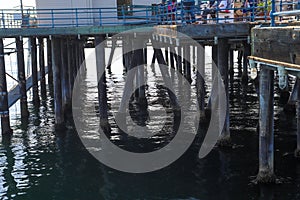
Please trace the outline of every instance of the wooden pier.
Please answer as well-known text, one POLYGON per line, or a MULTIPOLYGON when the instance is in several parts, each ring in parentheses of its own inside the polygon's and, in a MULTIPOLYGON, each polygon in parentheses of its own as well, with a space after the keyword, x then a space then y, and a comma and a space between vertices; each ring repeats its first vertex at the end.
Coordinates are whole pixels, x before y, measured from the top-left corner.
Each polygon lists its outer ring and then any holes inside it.
MULTIPOLYGON (((32 88, 34 106, 39 107, 41 97, 46 97, 46 81, 45 77, 48 73, 48 84, 54 87, 54 99, 55 123, 57 128, 63 128, 67 113, 71 111, 73 85, 77 74, 84 74, 84 68, 80 67, 85 61, 84 48, 88 41, 93 43, 96 51, 96 57, 97 73, 99 77, 98 90, 99 113, 102 128, 109 129, 106 76, 112 67, 111 62, 115 47, 115 41, 113 41, 112 50, 107 63, 105 59, 105 46, 99 44, 114 35, 129 30, 136 30, 133 35, 138 35, 142 32, 138 30, 148 30, 151 34, 151 40, 143 41, 144 48, 134 49, 134 45, 128 35, 118 38, 122 43, 122 49, 124 53, 129 49, 134 51, 123 54, 124 73, 133 67, 147 63, 147 50, 146 46, 150 43, 154 50, 152 64, 157 61, 160 65, 167 65, 181 73, 190 82, 192 81, 191 72, 192 68, 191 63, 184 58, 191 57, 191 51, 195 61, 202 71, 196 75, 197 96, 201 123, 209 120, 205 113, 211 109, 212 99, 205 103, 205 79, 200 75, 205 73, 205 61, 204 50, 205 46, 212 46, 212 59, 220 73, 224 85, 227 100, 226 109, 226 116, 221 136, 218 142, 219 147, 231 146, 230 131, 229 86, 229 80, 233 78, 233 50, 239 50, 239 66, 241 73, 241 78, 244 85, 248 85, 248 76, 249 62, 247 58, 252 55, 250 59, 251 69, 255 62, 260 64, 259 78, 260 82, 259 96, 260 104, 259 147, 259 171, 257 181, 262 182, 275 182, 274 165, 274 120, 273 116, 274 92, 274 70, 284 70, 299 77, 300 63, 299 47, 300 35, 299 26, 275 28, 267 28, 255 27, 258 23, 242 22, 238 23, 208 24, 203 25, 197 24, 160 26, 156 24, 122 25, 112 26, 49 27, 7 28, 0 28, 0 107, 2 135, 8 135, 12 133, 9 118, 9 107, 20 99, 21 118, 28 118, 28 111, 26 91, 32 88), (9 92, 7 91, 3 41, 4 38, 15 38, 18 62, 18 85, 9 92), (32 76, 26 79, 24 65, 23 38, 28 38, 30 42, 32 76), (201 47, 196 49, 176 33, 182 33, 196 41, 201 47), (173 31, 174 35, 166 35, 161 31, 163 27, 173 31), (47 46, 47 54, 44 53, 44 46, 47 46), (277 62, 270 61, 275 57, 277 62), (43 62, 47 56, 47 63, 43 62), (108 63, 107 69, 103 66, 108 63), (39 45, 39 53, 36 51, 39 45), (39 66, 36 64, 39 58, 39 66)), ((135 96, 141 107, 146 107, 147 103, 145 87, 140 87, 135 96)), ((300 148, 300 99, 298 90, 297 94, 298 144, 295 155, 299 156, 300 148)), ((171 104, 175 110, 179 107, 175 94, 168 92, 171 104)), ((144 70, 137 71, 141 76, 136 80, 139 84, 144 82, 144 70)))

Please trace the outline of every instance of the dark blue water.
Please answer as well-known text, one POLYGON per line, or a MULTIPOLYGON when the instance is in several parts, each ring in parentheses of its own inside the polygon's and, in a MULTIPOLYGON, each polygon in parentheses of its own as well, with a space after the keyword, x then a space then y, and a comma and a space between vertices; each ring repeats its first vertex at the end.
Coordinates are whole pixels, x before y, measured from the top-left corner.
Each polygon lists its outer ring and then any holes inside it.
MULTIPOLYGON (((226 199, 230 200, 251 199, 300 199, 300 163, 292 156, 296 145, 295 131, 292 125, 288 127, 279 122, 279 114, 278 97, 276 97, 276 105, 275 170, 276 175, 283 180, 283 184, 266 186, 251 183, 258 171, 258 137, 256 130, 258 119, 258 102, 253 83, 249 83, 247 93, 243 93, 239 77, 236 76, 233 85, 233 93, 231 97, 231 131, 233 147, 225 149, 215 148, 206 158, 199 160, 198 153, 201 142, 201 135, 204 131, 199 129, 199 136, 189 150, 179 159, 168 167, 155 172, 143 174, 131 174, 117 171, 104 166, 91 156, 81 143, 74 126, 71 115, 68 117, 65 130, 56 131, 54 127, 53 104, 53 99, 50 92, 47 98, 41 102, 41 107, 37 109, 30 103, 30 117, 27 123, 21 123, 18 115, 14 116, 12 121, 14 132, 11 140, 3 138, 0 147, 0 199, 41 200, 67 200, 154 199, 190 199, 211 200, 226 199)), ((119 74, 108 75, 108 85, 114 83, 117 89, 108 88, 109 106, 114 109, 114 97, 120 97, 123 77, 119 74)), ((118 133, 116 127, 112 124, 111 139, 120 144, 124 143, 118 133)), ((161 95, 157 90, 154 80, 149 80, 149 93, 154 97, 161 95)), ((96 88, 89 85, 89 77, 86 81, 91 96, 90 101, 96 101, 96 88)))

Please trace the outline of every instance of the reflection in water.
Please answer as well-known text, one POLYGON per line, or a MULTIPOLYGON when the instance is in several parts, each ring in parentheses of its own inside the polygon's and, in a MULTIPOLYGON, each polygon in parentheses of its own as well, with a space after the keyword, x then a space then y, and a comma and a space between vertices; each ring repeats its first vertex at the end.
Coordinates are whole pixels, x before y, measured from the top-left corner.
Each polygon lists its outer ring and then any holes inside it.
MULTIPOLYGON (((16 115, 12 121, 14 134, 11 140, 3 138, 0 147, 0 199, 41 200, 79 200, 148 199, 199 199, 203 200, 216 199, 267 199, 299 199, 300 169, 293 156, 287 156, 294 150, 295 138, 285 135, 294 133, 293 131, 287 132, 277 128, 276 145, 276 168, 280 176, 285 178, 290 177, 291 181, 278 186, 259 186, 251 184, 251 177, 256 175, 258 167, 258 140, 256 132, 258 105, 254 84, 250 83, 247 89, 247 98, 245 98, 241 88, 240 78, 235 77, 231 89, 234 95, 230 97, 231 109, 231 132, 234 145, 232 149, 214 149, 208 156, 201 160, 198 159, 198 152, 205 133, 205 127, 200 127, 197 138, 189 150, 179 159, 168 167, 155 172, 143 174, 129 174, 113 170, 103 165, 91 156, 83 146, 77 135, 71 118, 66 123, 67 130, 54 131, 54 123, 52 91, 46 100, 41 101, 41 107, 37 109, 30 103, 30 116, 27 122, 20 123, 20 116, 16 115), (288 134, 278 134, 279 132, 288 134)), ((112 128, 109 137, 118 145, 122 147, 127 145, 128 140, 113 122, 113 116, 117 110, 124 85, 123 71, 112 67, 112 74, 107 76, 109 105, 110 109, 109 118, 112 128)), ((149 101, 149 110, 164 109, 161 103, 165 103, 166 90, 161 87, 161 74, 158 67, 149 67, 147 71, 148 77, 147 93, 149 101)), ((147 146, 138 140, 131 144, 131 147, 141 149, 149 148, 156 149, 169 140, 168 131, 161 131, 151 139, 147 146)), ((88 72, 86 80, 83 84, 88 94, 87 102, 95 105, 97 101, 97 89, 93 83, 96 73, 88 72)), ((178 94, 186 97, 195 95, 195 83, 192 83, 192 93, 188 93, 177 86, 182 84, 182 80, 175 74, 171 73, 171 77, 174 81, 174 87, 178 94)), ((90 127, 90 133, 97 135, 96 124, 93 117, 98 117, 93 113, 86 113, 82 111, 86 116, 85 121, 95 125, 90 127)), ((151 129, 157 131, 161 129, 160 118, 149 121, 151 129)), ((191 110, 195 110, 196 102, 186 102, 191 110)), ((165 122, 172 127, 173 118, 168 116, 165 122)), ((211 59, 207 57, 206 62, 207 66, 211 65, 211 59)), ((206 74, 209 80, 211 72, 207 67, 206 74)), ((148 55, 152 56, 149 48, 148 55)), ((208 92, 211 85, 207 85, 208 92)))

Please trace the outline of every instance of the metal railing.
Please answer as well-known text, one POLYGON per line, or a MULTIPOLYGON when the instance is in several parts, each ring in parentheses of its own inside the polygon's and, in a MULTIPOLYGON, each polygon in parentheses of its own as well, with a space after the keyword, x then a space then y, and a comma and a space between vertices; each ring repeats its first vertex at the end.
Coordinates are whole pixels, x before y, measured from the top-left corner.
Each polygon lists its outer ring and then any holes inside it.
POLYGON ((279 12, 270 12, 272 6, 266 1, 262 4, 254 4, 247 8, 241 7, 242 8, 236 7, 223 9, 217 8, 208 8, 204 5, 206 4, 187 6, 182 3, 176 5, 176 7, 170 9, 169 5, 154 4, 150 5, 137 5, 113 7, 100 8, 46 9, 27 9, 23 11, 23 17, 20 9, 12 9, 0 10, 0 28, 22 28, 49 27, 53 28, 60 27, 100 26, 130 25, 147 24, 154 24, 152 25, 165 24, 207 23, 230 23, 236 21, 249 21, 253 22, 259 20, 268 21, 278 16, 290 15, 297 16, 300 11, 286 11, 287 7, 292 9, 299 8, 298 2, 283 2, 282 0, 274 4, 274 11, 275 9, 279 12), (210 17, 204 16, 209 13, 210 17), (237 12, 242 13, 242 15, 238 15, 237 12))

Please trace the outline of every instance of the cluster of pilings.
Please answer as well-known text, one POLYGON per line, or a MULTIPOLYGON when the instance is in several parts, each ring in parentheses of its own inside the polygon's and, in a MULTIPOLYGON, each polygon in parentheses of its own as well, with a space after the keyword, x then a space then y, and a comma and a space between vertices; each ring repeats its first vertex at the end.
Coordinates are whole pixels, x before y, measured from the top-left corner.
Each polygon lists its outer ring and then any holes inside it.
MULTIPOLYGON (((151 40, 150 44, 152 45, 154 52, 151 63, 153 65, 156 61, 160 65, 170 66, 171 68, 176 70, 180 73, 191 83, 192 81, 192 64, 197 64, 201 72, 197 71, 196 78, 197 94, 200 116, 200 120, 203 122, 210 120, 206 116, 207 110, 210 110, 211 102, 205 102, 206 91, 205 90, 205 82, 204 77, 200 75, 205 73, 205 45, 212 45, 212 53, 213 65, 218 68, 225 86, 227 98, 227 113, 222 135, 219 140, 219 146, 225 146, 230 145, 230 134, 229 89, 229 78, 233 79, 234 63, 234 50, 237 50, 227 38, 218 38, 213 45, 211 43, 199 42, 199 48, 188 43, 183 42, 179 45, 172 45, 169 43, 163 43, 163 45, 158 45, 159 41, 151 40)), ((105 73, 110 73, 111 61, 114 51, 116 39, 112 38, 112 50, 107 63, 107 70, 104 70, 103 66, 105 66, 105 46, 100 44, 106 39, 106 35, 99 35, 95 37, 97 71, 99 80, 98 84, 99 104, 99 111, 102 127, 109 127, 108 118, 108 109, 107 102, 105 73)), ((135 41, 127 35, 120 39, 122 42, 124 73, 135 67, 143 64, 147 64, 147 41, 149 44, 149 39, 142 41, 142 48, 134 49, 135 41)), ((247 86, 248 80, 248 62, 247 58, 250 54, 250 44, 245 41, 239 41, 242 47, 240 54, 242 58, 239 59, 240 63, 239 64, 244 70, 240 69, 243 81, 247 86)), ((141 108, 147 105, 147 100, 145 97, 145 87, 140 87, 135 96, 141 108)), ((168 92, 171 103, 175 109, 178 104, 176 98, 172 92, 168 92)), ((144 71, 138 71, 138 75, 136 81, 144 82, 144 71)), ((165 75, 164 70, 169 70, 164 67, 159 67, 165 75)))
MULTIPOLYGON (((46 83, 45 75, 48 70, 48 75, 49 84, 54 90, 54 99, 55 121, 56 127, 63 127, 66 115, 70 113, 73 87, 75 79, 78 73, 84 73, 86 68, 81 66, 85 59, 84 48, 85 40, 77 37, 65 36, 53 36, 46 39, 42 37, 38 38, 34 37, 30 38, 30 46, 31 56, 33 104, 38 106, 40 103, 40 97, 46 96, 46 83), (45 67, 44 42, 46 41, 47 47, 47 64, 48 68, 45 67), (39 52, 37 52, 37 45, 39 45, 39 52), (40 80, 40 90, 39 87, 39 78, 40 80)), ((176 46, 170 44, 158 45, 156 40, 151 40, 154 52, 151 64, 156 62, 160 65, 164 65, 169 66, 182 74, 191 84, 192 80, 192 64, 196 64, 201 71, 196 73, 196 80, 197 96, 201 122, 208 121, 207 110, 210 110, 211 101, 205 102, 205 77, 200 75, 205 73, 205 45, 212 46, 212 55, 213 65, 218 68, 225 87, 227 100, 227 109, 226 118, 221 136, 219 139, 219 146, 225 146, 230 145, 230 133, 229 88, 229 79, 233 79, 234 63, 233 57, 235 48, 232 48, 229 38, 215 38, 214 43, 199 42, 199 48, 183 42, 176 46)), ((108 62, 105 62, 105 42, 107 35, 102 35, 95 35, 96 62, 98 78, 98 91, 99 111, 101 127, 109 128, 106 77, 106 73, 111 73, 111 65, 112 59, 116 46, 116 39, 112 37, 112 50, 109 57, 108 62), (107 65, 107 69, 103 68, 107 65)), ((122 38, 117 38, 122 41, 124 73, 139 65, 147 64, 147 45, 150 39, 142 41, 144 48, 135 48, 135 45, 131 37, 127 35, 122 38)), ((12 132, 9 120, 8 91, 7 93, 4 57, 3 39, 0 40, 0 54, 2 55, 0 61, 0 91, 1 93, 0 106, 2 129, 2 134, 7 134, 12 132)), ((27 105, 25 67, 24 68, 23 38, 19 36, 16 40, 18 64, 18 73, 21 113, 22 118, 27 118, 29 114, 27 105)), ((243 47, 239 57, 239 66, 243 66, 242 79, 247 85, 248 79, 248 67, 247 58, 250 54, 250 43, 238 41, 243 47)), ((146 89, 143 85, 135 93, 135 97, 141 108, 147 109, 146 89)), ((175 110, 179 106, 175 95, 170 90, 168 93, 171 104, 175 110)), ((139 68, 137 82, 144 83, 144 73, 143 68, 139 68)), ((168 69, 164 67, 160 67, 162 73, 168 69)))
MULTIPOLYGON (((29 78, 25 75, 24 46, 23 37, 15 37, 16 44, 18 80, 18 90, 15 95, 20 99, 21 120, 27 119, 30 114, 28 110, 27 93, 27 89, 31 87, 32 89, 32 95, 33 105, 37 108, 39 107, 41 99, 39 98, 45 99, 47 95, 46 86, 46 75, 48 72, 48 81, 50 89, 54 88, 55 120, 57 127, 62 127, 65 119, 65 115, 71 107, 72 90, 75 78, 80 67, 84 60, 84 41, 85 40, 71 37, 32 37, 28 38, 30 46, 31 58, 31 81, 28 82, 29 78), (47 49, 47 67, 45 63, 45 49, 47 49), (44 47, 46 43, 47 48, 44 47)), ((3 37, 0 40, 0 92, 1 96, 0 101, 1 125, 2 135, 7 135, 13 133, 10 126, 9 107, 15 102, 9 102, 7 85, 6 80, 5 60, 4 57, 5 55, 3 41, 3 37)))

